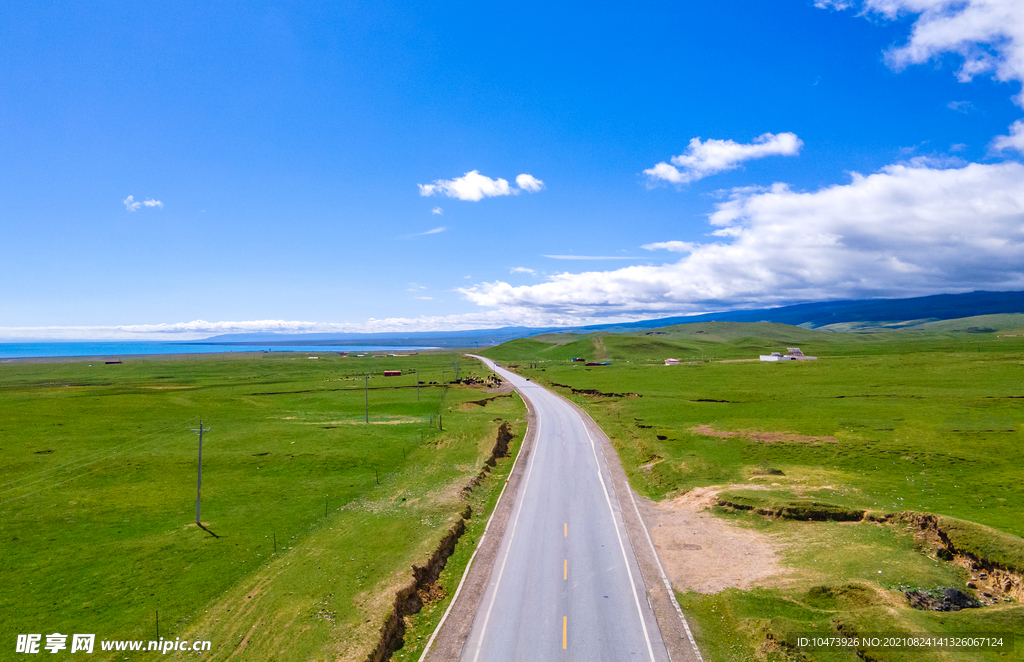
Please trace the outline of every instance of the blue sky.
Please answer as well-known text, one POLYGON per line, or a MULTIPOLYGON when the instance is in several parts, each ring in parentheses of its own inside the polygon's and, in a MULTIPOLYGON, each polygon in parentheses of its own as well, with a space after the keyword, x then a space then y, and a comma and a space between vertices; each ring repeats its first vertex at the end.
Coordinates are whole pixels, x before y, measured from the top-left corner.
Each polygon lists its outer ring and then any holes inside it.
POLYGON ((413 330, 584 323, 838 298, 895 297, 986 289, 1024 289, 1024 123, 1024 6, 1017 0, 905 0, 758 2, 721 3, 569 4, 375 3, 4 3, 0 26, 0 225, 5 251, 0 267, 0 338, 198 337, 232 331, 413 330))

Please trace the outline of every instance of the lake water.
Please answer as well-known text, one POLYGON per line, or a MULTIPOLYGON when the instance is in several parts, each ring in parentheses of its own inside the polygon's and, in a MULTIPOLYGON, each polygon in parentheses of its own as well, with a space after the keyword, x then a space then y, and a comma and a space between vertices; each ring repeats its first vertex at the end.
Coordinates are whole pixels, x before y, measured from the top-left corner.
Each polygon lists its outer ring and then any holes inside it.
POLYGON ((366 352, 389 353, 435 349, 430 347, 336 346, 257 345, 234 345, 192 344, 148 341, 66 341, 62 342, 40 342, 0 343, 0 359, 21 358, 70 357, 107 357, 133 355, 152 355, 271 351, 278 352, 325 353, 330 352, 366 352))

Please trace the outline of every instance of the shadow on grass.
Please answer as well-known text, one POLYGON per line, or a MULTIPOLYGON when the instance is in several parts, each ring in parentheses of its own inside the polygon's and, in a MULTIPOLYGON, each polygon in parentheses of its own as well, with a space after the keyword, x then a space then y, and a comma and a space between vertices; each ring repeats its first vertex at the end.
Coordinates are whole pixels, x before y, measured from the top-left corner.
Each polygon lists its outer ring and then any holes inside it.
POLYGON ((219 538, 222 536, 219 536, 211 530, 209 529, 205 526, 201 524, 197 524, 197 526, 208 533, 215 538, 219 538))

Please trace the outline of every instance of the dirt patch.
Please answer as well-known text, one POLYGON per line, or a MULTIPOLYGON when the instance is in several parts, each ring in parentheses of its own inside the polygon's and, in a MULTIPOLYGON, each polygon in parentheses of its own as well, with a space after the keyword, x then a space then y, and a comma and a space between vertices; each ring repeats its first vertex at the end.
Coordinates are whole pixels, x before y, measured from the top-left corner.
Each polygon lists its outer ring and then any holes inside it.
POLYGON ((777 432, 753 430, 733 431, 716 430, 709 425, 700 425, 690 428, 692 432, 703 435, 723 438, 740 437, 764 443, 806 443, 810 444, 831 443, 839 443, 837 438, 830 436, 810 436, 787 432, 777 432))
POLYGON ((698 487, 676 498, 652 504, 648 511, 655 517, 650 531, 667 574, 676 590, 688 590, 704 593, 713 593, 729 588, 745 589, 762 580, 782 573, 777 546, 764 534, 712 516, 707 509, 716 503, 718 492, 732 488, 752 489, 749 485, 698 487))
POLYGON ((491 397, 478 400, 465 402, 459 405, 459 409, 464 411, 466 410, 470 410, 477 406, 481 407, 485 407, 488 403, 503 397, 507 397, 508 393, 501 393, 491 397))
POLYGON ((578 389, 571 386, 552 382, 551 385, 556 387, 568 389, 575 395, 584 395, 592 397, 611 397, 615 398, 632 397, 638 398, 643 396, 637 393, 625 393, 603 392, 596 389, 578 389))

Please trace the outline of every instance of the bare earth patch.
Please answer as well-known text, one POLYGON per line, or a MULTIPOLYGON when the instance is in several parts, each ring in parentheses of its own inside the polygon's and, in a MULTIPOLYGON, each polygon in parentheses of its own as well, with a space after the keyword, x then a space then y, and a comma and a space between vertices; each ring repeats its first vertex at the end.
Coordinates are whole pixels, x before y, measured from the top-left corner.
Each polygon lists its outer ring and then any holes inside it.
POLYGON ((774 432, 754 430, 734 431, 725 431, 717 430, 706 424, 693 427, 691 431, 701 435, 725 438, 734 437, 742 437, 764 443, 776 443, 780 442, 791 443, 838 443, 837 438, 830 436, 811 436, 785 432, 774 432))
POLYGON ((674 588, 702 593, 713 593, 729 588, 745 589, 760 581, 782 573, 776 546, 766 535, 714 517, 706 509, 713 505, 719 492, 733 488, 758 489, 749 485, 698 487, 674 499, 648 504, 647 513, 653 520, 650 529, 656 548, 674 588))

